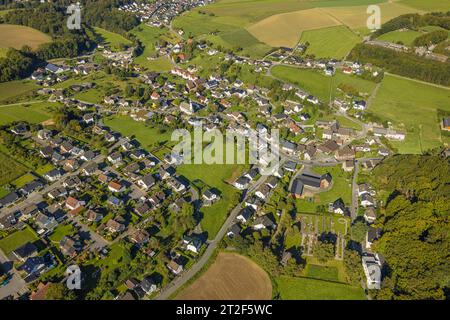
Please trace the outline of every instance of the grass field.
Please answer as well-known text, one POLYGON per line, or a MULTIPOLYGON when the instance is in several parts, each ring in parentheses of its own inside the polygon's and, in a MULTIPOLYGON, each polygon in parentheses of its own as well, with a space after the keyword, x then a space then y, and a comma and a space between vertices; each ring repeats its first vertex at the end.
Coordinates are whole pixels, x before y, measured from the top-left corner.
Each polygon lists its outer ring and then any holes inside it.
POLYGON ((336 27, 323 28, 317 30, 305 31, 302 33, 300 41, 303 43, 309 42, 310 44, 306 53, 311 55, 315 55, 316 58, 332 58, 341 59, 345 57, 357 43, 359 43, 362 39, 346 27, 344 26, 338 26, 336 27))
POLYGON ((11 184, 16 188, 20 188, 24 186, 26 184, 31 182, 37 178, 31 173, 27 173, 12 181, 11 184))
POLYGON ((398 77, 387 75, 383 81, 381 86, 369 110, 383 119, 391 121, 398 126, 404 126, 407 130, 407 137, 404 142, 392 143, 398 148, 400 153, 419 153, 428 149, 440 146, 442 144, 439 125, 437 118, 437 109, 450 111, 450 90, 429 85, 398 77))
POLYGON ((180 293, 176 298, 180 300, 268 300, 272 298, 272 284, 270 279, 266 272, 248 258, 237 254, 220 252, 215 261, 204 274, 199 277, 196 281, 180 293))
POLYGON ((34 232, 28 227, 23 229, 15 232, 4 238, 0 240, 0 249, 7 255, 19 247, 29 242, 33 242, 39 239, 34 232))
POLYGON ((1 152, 0 153, 0 186, 7 184, 20 177, 27 172, 27 168, 13 159, 1 152))
POLYGON ((360 93, 369 94, 375 89, 376 85, 374 82, 362 79, 355 76, 345 74, 338 72, 332 77, 325 76, 322 72, 311 70, 285 66, 277 66, 272 69, 272 75, 281 80, 292 83, 312 94, 318 97, 324 102, 328 102, 330 98, 330 87, 332 99, 336 94, 339 85, 344 84, 352 87, 360 93))
POLYGON ((22 48, 22 46, 27 45, 31 47, 32 49, 36 49, 40 44, 51 42, 51 38, 47 35, 35 29, 28 27, 16 25, 0 24, 0 47, 5 48, 12 47, 18 49, 22 48))
POLYGON ((431 11, 441 11, 446 12, 449 10, 450 6, 450 0, 425 0, 427 1, 419 0, 402 0, 398 2, 400 3, 398 4, 406 5, 420 10, 431 11))
POLYGON ((128 46, 132 45, 132 42, 121 35, 113 32, 108 31, 104 29, 98 27, 94 27, 95 32, 96 32, 103 44, 108 45, 111 49, 115 51, 119 51, 123 50, 126 46, 128 46))
POLYGON ((16 81, 12 81, 8 82, 0 83, 0 103, 4 102, 6 100, 17 97, 18 96, 29 92, 33 90, 38 88, 38 86, 33 83, 34 82, 23 80, 20 80, 16 81))
POLYGON ((212 188, 215 188, 221 192, 221 199, 216 203, 209 207, 202 207, 200 212, 204 215, 201 224, 202 230, 208 232, 208 238, 212 239, 217 233, 228 215, 233 196, 239 191, 225 182, 232 177, 237 177, 245 170, 245 165, 225 165, 214 164, 210 165, 206 164, 197 165, 193 164, 188 164, 177 167, 177 171, 179 174, 184 176, 195 184, 198 179, 212 188))
POLYGON ((386 33, 377 38, 378 40, 383 41, 395 43, 399 43, 400 42, 407 46, 411 46, 414 40, 418 37, 424 33, 418 32, 420 31, 408 30, 404 31, 396 30, 398 31, 394 31, 386 33))
POLYGON ((321 280, 310 278, 297 278, 285 276, 281 276, 275 278, 280 294, 280 298, 284 300, 365 300, 364 291, 359 287, 353 287, 346 284, 321 280))
POLYGON ((50 240, 55 243, 59 243, 65 236, 70 236, 76 233, 76 228, 71 224, 61 224, 56 228, 55 228, 51 235, 49 237, 50 240))
POLYGON ((141 143, 143 147, 150 151, 154 148, 155 144, 160 143, 165 144, 171 141, 171 132, 162 133, 157 129, 145 125, 144 123, 135 121, 129 117, 125 116, 118 116, 116 117, 108 118, 104 119, 104 123, 115 131, 119 131, 122 135, 130 137, 133 136, 141 143))
POLYGON ((14 121, 18 121, 22 120, 31 123, 40 123, 47 120, 51 118, 52 109, 53 109, 60 105, 59 103, 43 102, 38 103, 7 106, 0 106, 0 126, 14 121))

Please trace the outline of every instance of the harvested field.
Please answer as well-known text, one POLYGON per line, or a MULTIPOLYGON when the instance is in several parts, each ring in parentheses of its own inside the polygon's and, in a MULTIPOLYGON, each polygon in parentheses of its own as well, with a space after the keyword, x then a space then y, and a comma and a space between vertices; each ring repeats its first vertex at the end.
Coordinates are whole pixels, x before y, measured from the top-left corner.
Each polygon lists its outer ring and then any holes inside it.
POLYGON ((221 300, 269 300, 272 296, 272 285, 269 276, 256 264, 246 257, 232 253, 226 253, 220 252, 216 260, 206 272, 192 284, 177 296, 177 300, 202 300, 206 299, 221 300))
POLYGON ((292 47, 296 45, 300 38, 301 32, 305 30, 309 30, 340 25, 339 21, 329 15, 324 13, 321 9, 309 9, 299 11, 274 15, 248 27, 248 31, 252 34, 259 40, 273 47, 277 47, 281 46, 292 47))
POLYGON ((12 47, 18 49, 22 48, 23 45, 29 45, 32 49, 36 49, 39 45, 44 43, 51 42, 51 38, 47 35, 35 29, 28 27, 16 25, 4 24, 0 24, 0 47, 6 48, 12 47))

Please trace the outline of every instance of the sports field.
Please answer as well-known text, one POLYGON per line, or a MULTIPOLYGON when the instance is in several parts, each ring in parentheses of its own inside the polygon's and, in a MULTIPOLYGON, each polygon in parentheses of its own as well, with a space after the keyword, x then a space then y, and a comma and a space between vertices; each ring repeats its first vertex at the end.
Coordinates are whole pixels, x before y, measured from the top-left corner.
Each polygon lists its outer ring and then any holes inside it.
POLYGON ((407 137, 404 142, 392 143, 398 148, 400 153, 419 153, 428 149, 440 146, 442 143, 439 124, 437 117, 437 109, 450 111, 450 89, 445 89, 430 85, 394 76, 387 75, 383 81, 369 110, 383 119, 388 120, 398 126, 404 126, 407 130, 407 137))
POLYGON ((31 47, 32 49, 36 49, 39 45, 44 43, 51 42, 51 37, 35 29, 28 27, 16 25, 4 24, 0 24, 0 48, 7 48, 12 47, 18 49, 22 48, 22 46, 27 45, 31 47))
POLYGON ((316 30, 304 31, 301 37, 301 43, 309 42, 309 46, 306 53, 310 55, 313 55, 317 58, 330 58, 343 59, 351 50, 356 44, 362 41, 362 39, 345 26, 337 26, 335 27, 324 28, 316 30))
POLYGON ((272 296, 272 284, 270 279, 266 272, 256 264, 248 258, 237 254, 220 252, 215 261, 203 275, 199 277, 196 281, 179 294, 176 298, 178 300, 269 300, 272 296))

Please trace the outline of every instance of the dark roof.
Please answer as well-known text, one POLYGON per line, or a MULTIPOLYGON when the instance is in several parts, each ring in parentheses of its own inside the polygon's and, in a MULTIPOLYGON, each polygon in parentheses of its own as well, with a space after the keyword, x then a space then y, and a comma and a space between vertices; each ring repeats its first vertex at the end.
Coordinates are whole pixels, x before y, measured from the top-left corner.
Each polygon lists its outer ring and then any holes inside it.
POLYGON ((291 191, 294 194, 298 195, 302 195, 303 193, 304 186, 303 182, 299 179, 298 178, 294 180, 292 184, 291 191))
POLYGON ((15 202, 19 197, 17 193, 16 192, 12 192, 10 193, 1 199, 0 200, 0 207, 7 206, 15 202))
POLYGON ((369 228, 367 232, 367 240, 370 242, 372 242, 376 240, 381 234, 381 229, 379 228, 369 227, 369 228))
POLYGON ((310 173, 302 173, 299 179, 302 183, 307 186, 318 188, 320 187, 320 183, 322 178, 322 176, 316 174, 310 173))
POLYGON ((33 244, 29 242, 27 242, 27 243, 18 248, 14 250, 14 252, 17 256, 21 258, 25 258, 28 257, 37 252, 37 247, 33 244))

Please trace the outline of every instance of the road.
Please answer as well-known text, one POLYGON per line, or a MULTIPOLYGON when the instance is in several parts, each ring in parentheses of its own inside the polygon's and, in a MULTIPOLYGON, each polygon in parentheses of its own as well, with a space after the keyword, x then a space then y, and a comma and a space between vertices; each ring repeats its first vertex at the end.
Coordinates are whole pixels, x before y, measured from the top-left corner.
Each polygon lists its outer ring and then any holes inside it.
POLYGON ((26 284, 24 280, 20 276, 17 271, 13 267, 13 262, 6 256, 2 250, 0 250, 0 264, 3 269, 8 273, 12 273, 13 275, 10 281, 6 286, 0 287, 0 300, 6 297, 10 296, 17 297, 21 295, 26 289, 26 284))

